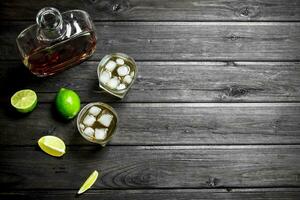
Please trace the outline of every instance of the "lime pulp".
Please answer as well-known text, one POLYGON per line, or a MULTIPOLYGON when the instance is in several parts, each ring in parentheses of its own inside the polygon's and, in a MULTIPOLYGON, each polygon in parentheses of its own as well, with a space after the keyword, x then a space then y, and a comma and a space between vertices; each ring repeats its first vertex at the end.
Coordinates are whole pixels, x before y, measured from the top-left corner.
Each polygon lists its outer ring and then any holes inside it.
POLYGON ((99 174, 97 170, 95 170, 87 179, 81 187, 78 192, 78 194, 81 194, 87 190, 94 184, 98 177, 98 173, 99 174))
POLYGON ((32 90, 28 89, 24 89, 17 92, 11 97, 11 104, 18 112, 25 113, 31 112, 36 106, 37 104, 37 97, 36 93, 32 90))

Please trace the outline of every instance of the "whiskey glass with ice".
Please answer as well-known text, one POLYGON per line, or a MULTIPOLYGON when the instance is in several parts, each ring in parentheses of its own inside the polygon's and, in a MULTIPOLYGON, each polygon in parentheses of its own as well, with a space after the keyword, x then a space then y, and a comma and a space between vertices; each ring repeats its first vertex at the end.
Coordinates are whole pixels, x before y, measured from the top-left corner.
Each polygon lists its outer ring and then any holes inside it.
POLYGON ((104 90, 113 95, 122 99, 126 94, 129 90, 137 76, 137 66, 133 58, 125 54, 121 53, 112 53, 114 54, 107 55, 103 57, 98 66, 97 71, 99 82, 99 87, 104 90))
POLYGON ((77 120, 77 126, 78 130, 83 137, 90 142, 97 143, 103 146, 105 146, 111 139, 116 130, 118 122, 118 117, 116 111, 110 106, 104 103, 96 102, 94 103, 90 103, 83 107, 78 115, 77 120))

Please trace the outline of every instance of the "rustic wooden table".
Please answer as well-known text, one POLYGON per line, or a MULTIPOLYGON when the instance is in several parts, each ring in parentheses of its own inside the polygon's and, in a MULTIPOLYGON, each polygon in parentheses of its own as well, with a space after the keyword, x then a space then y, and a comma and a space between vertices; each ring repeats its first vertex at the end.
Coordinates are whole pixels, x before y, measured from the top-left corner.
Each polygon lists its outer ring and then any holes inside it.
POLYGON ((94 0, 38 1, 11 0, 0 2, 1 17, 0 46, 0 91, 1 95, 0 124, 0 199, 121 199, 207 199, 300 199, 300 1, 296 0, 249 0, 245 1, 227 0, 94 0), (97 50, 92 58, 78 66, 52 77, 40 79, 32 76, 22 64, 16 52, 15 38, 22 29, 33 23, 38 10, 46 6, 53 6, 63 11, 74 9, 85 9, 94 20, 98 36, 97 50), (96 101, 107 102, 116 109, 120 117, 119 130, 108 146, 104 148, 86 142, 76 130, 75 121, 65 122, 60 120, 55 113, 52 104, 56 93, 61 86, 77 90, 84 104, 96 101), (97 63, 104 55, 113 52, 124 52, 136 58, 139 68, 139 75, 129 94, 121 102, 99 90, 96 72, 97 63), (9 106, 9 98, 15 91, 29 87, 37 92, 40 104, 31 114, 24 116, 16 115, 9 106), (37 139, 48 134, 59 136, 67 145, 67 153, 60 159, 48 156, 37 147, 37 139), (94 169, 102 170, 102 176, 89 191, 81 196, 75 196, 77 190, 85 179, 94 169))

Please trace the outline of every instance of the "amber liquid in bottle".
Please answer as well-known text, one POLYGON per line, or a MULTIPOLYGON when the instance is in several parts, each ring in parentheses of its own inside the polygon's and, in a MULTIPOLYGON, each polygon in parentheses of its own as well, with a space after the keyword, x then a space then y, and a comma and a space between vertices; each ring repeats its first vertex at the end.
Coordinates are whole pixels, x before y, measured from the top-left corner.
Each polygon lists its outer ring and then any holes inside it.
POLYGON ((79 63, 84 60, 91 55, 95 51, 96 45, 96 38, 94 32, 88 32, 74 38, 71 38, 67 40, 49 47, 41 49, 39 48, 33 50, 29 55, 25 57, 23 62, 30 70, 34 74, 41 76, 47 76, 52 75, 56 73, 79 63))
POLYGON ((61 13, 56 9, 51 7, 45 7, 38 12, 36 19, 36 24, 30 26, 22 31, 16 39, 17 45, 24 65, 35 75, 41 77, 52 75, 71 67, 85 60, 94 53, 96 46, 96 37, 95 28, 89 16, 85 11, 79 10, 72 10, 61 13))

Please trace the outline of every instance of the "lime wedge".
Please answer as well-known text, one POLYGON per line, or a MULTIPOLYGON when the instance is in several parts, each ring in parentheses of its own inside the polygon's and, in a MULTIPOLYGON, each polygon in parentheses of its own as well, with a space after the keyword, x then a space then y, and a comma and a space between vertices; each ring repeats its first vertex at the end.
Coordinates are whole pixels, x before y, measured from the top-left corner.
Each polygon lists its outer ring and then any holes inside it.
POLYGON ((66 148, 64 142, 59 138, 55 136, 52 136, 48 135, 50 136, 45 136, 39 139, 38 142, 39 147, 46 153, 53 156, 58 157, 63 156, 61 155, 65 154, 65 150, 66 148))
POLYGON ((98 177, 98 172, 96 169, 88 178, 81 187, 79 191, 78 190, 78 194, 81 194, 87 190, 94 184, 98 177))
POLYGON ((28 89, 24 89, 17 92, 11 97, 11 104, 18 112, 25 113, 31 112, 36 106, 37 102, 37 97, 36 93, 32 90, 28 89))

